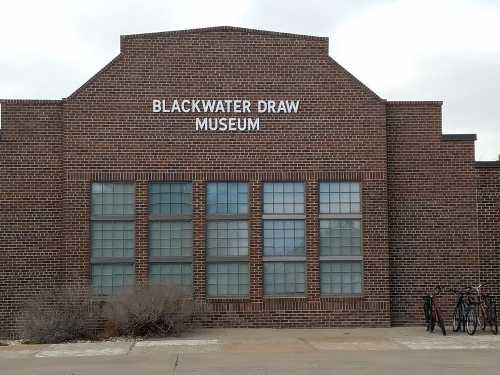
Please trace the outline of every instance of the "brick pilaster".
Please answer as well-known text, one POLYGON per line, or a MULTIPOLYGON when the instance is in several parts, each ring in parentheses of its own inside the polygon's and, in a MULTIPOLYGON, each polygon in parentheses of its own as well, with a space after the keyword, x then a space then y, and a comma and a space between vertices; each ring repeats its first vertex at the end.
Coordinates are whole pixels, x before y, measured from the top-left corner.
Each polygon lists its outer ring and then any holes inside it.
POLYGON ((136 284, 147 283, 149 276, 149 255, 148 220, 148 181, 136 181, 135 187, 136 191, 135 195, 136 199, 135 206, 136 206, 135 219, 135 257, 136 265, 135 263, 136 275, 136 284))
POLYGON ((319 184, 317 179, 309 178, 306 180, 305 195, 306 231, 307 281, 307 296, 308 302, 319 302, 320 294, 320 271, 319 254, 320 250, 319 245, 319 188, 319 184))
POLYGON ((205 244, 206 238, 205 234, 206 222, 206 218, 205 195, 206 197, 205 181, 201 180, 194 180, 192 184, 192 201, 193 233, 193 264, 193 297, 196 302, 203 303, 206 301, 206 248, 205 244))
POLYGON ((262 230, 262 200, 261 189, 262 185, 260 180, 253 180, 249 182, 249 224, 250 232, 249 255, 250 289, 250 297, 252 303, 263 303, 263 253, 262 230))

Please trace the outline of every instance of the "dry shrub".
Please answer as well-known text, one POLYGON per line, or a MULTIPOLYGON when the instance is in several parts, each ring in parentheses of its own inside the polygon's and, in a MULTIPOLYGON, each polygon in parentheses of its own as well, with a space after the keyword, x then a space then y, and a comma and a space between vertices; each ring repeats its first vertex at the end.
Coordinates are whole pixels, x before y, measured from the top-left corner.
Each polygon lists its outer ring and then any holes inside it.
POLYGON ((127 289, 115 297, 111 299, 104 309, 104 315, 108 320, 110 325, 116 327, 118 334, 134 336, 161 336, 176 335, 185 329, 185 324, 191 319, 194 308, 193 302, 188 294, 174 285, 144 285, 127 289))
POLYGON ((25 342, 36 343, 57 343, 79 339, 85 339, 92 338, 94 333, 97 322, 97 317, 95 309, 90 297, 90 293, 88 289, 62 288, 55 288, 40 293, 26 302, 23 311, 20 321, 20 336, 25 342))

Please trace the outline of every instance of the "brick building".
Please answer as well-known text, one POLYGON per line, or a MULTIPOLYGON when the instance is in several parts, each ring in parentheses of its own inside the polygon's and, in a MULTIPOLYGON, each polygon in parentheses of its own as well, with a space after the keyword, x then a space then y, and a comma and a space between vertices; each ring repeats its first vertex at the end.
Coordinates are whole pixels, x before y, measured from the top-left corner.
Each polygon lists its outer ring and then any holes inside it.
POLYGON ((68 98, 60 100, 1 100, 0 168, 0 336, 13 335, 23 301, 39 291, 58 285, 92 285, 96 296, 112 294, 133 283, 173 281, 190 290, 201 310, 196 323, 204 326, 289 327, 383 326, 422 323, 421 295, 436 284, 449 285, 488 283, 492 292, 498 295, 500 163, 474 161, 474 134, 441 134, 441 102, 398 102, 383 100, 328 56, 328 38, 224 27, 203 29, 121 36, 121 53, 68 98))

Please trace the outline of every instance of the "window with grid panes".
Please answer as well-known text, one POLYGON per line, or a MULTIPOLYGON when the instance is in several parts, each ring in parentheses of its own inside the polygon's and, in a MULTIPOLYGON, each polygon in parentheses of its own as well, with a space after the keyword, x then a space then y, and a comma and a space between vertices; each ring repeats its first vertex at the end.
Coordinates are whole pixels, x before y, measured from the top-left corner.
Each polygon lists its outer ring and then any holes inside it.
POLYGON ((249 292, 249 275, 248 262, 218 262, 216 263, 207 263, 207 295, 211 297, 226 296, 246 296, 249 292))
POLYGON ((150 265, 150 281, 154 284, 167 284, 171 283, 190 291, 192 287, 192 263, 170 262, 152 262, 150 265))
POLYGON ((207 184, 207 215, 214 215, 218 214, 225 215, 231 215, 235 216, 248 214, 248 187, 247 183, 233 182, 214 182, 207 184))
POLYGON ((226 220, 215 220, 207 222, 207 256, 212 257, 246 256, 248 255, 249 240, 248 237, 248 222, 245 220, 238 221, 226 220))
POLYGON ((263 214, 304 214, 304 183, 286 182, 276 182, 274 183, 265 183, 263 190, 264 197, 263 198, 263 214))
POLYGON ((208 297, 236 297, 247 296, 249 292, 249 270, 248 259, 249 239, 248 216, 248 183, 236 182, 208 182, 207 187, 207 215, 206 238, 207 272, 206 276, 207 290, 208 297))
POLYGON ((272 183, 264 183, 263 190, 263 229, 264 251, 264 294, 270 296, 289 296, 305 294, 305 235, 304 182, 274 182, 272 183))
POLYGON ((158 182, 149 184, 149 258, 150 262, 149 275, 152 284, 173 284, 190 292, 192 287, 192 183, 180 182, 158 182))
POLYGON ((104 296, 115 294, 124 288, 134 285, 135 277, 135 185, 130 183, 106 183, 96 182, 91 185, 91 221, 90 225, 91 239, 91 284, 95 294, 104 296))
POLYGON ((361 207, 360 184, 356 182, 320 182, 320 283, 322 295, 354 295, 362 293, 363 268, 362 263, 362 248, 361 207))

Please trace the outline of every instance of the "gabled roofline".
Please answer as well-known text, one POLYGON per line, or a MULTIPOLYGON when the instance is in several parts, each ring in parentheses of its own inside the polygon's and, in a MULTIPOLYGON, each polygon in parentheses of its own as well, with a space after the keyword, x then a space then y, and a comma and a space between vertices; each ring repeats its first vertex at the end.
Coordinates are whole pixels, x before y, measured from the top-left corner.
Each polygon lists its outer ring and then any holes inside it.
POLYGON ((366 85, 362 82, 345 68, 329 55, 328 54, 327 58, 330 63, 334 65, 335 65, 347 75, 363 90, 371 96, 380 101, 384 101, 384 100, 366 85))
MULTIPOLYGON (((122 41, 128 39, 153 38, 161 36, 172 36, 192 33, 213 32, 234 32, 249 33, 296 39, 320 41, 328 43, 328 37, 322 37, 305 35, 270 31, 229 26, 216 26, 218 27, 213 27, 190 29, 170 31, 150 33, 121 35, 120 38, 120 45, 122 41)), ((63 100, 70 99, 77 95, 87 87, 103 73, 109 69, 113 64, 119 60, 121 56, 121 52, 117 56, 110 61, 102 68, 71 94, 63 100)))
POLYGON ((214 32, 235 32, 248 33, 294 39, 311 40, 327 42, 329 37, 323 37, 289 33, 271 31, 238 27, 230 26, 217 26, 215 27, 198 28, 179 30, 159 32, 136 34, 121 35, 120 38, 123 39, 150 38, 165 36, 173 36, 181 34, 214 32))
POLYGON ((70 95, 69 95, 67 99, 71 99, 87 87, 103 73, 111 67, 114 63, 118 61, 121 56, 121 53, 116 56, 90 78, 82 85, 78 88, 70 95))

